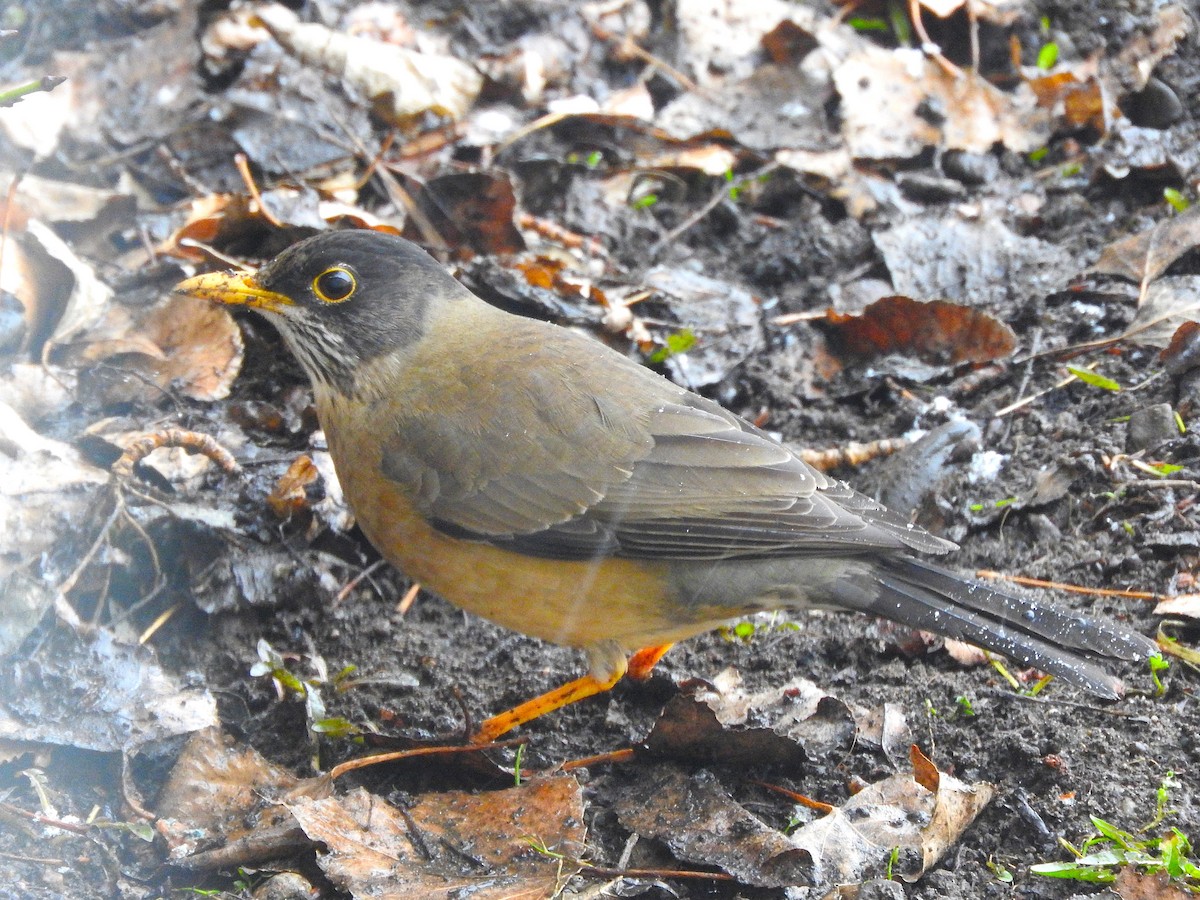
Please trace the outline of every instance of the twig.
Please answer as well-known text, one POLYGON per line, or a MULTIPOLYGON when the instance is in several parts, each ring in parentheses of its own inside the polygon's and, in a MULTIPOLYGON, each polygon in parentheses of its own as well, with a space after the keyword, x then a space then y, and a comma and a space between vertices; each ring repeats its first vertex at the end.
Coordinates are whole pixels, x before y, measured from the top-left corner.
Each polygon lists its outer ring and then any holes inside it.
POLYGON ((52 76, 48 75, 22 85, 0 92, 0 107, 10 107, 28 95, 39 92, 50 92, 59 85, 66 81, 66 76, 52 76))
POLYGON ((1118 589, 1096 588, 1073 584, 1050 581, 1025 576, 1009 575, 991 570, 979 570, 975 573, 978 578, 1006 581, 1024 586, 1054 589, 1066 592, 1099 596, 1129 598, 1157 602, 1166 599, 1164 595, 1154 592, 1118 589))

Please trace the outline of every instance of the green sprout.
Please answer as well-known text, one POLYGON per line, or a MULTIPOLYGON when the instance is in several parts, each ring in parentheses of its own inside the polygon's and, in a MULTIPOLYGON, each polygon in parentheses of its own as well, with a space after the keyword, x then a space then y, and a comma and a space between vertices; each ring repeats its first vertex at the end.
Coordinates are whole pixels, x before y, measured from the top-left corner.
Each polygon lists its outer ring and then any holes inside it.
POLYGON ((1148 658, 1148 663, 1150 670, 1152 680, 1155 687, 1155 696, 1162 697, 1166 691, 1166 687, 1160 678, 1159 673, 1167 670, 1171 667, 1169 662, 1160 652, 1148 658))
POLYGON ((686 328, 680 331, 667 336, 664 346, 654 351, 649 357, 649 363, 658 364, 669 358, 686 352, 696 345, 697 337, 691 330, 686 328))
POLYGON ((904 47, 910 47, 914 44, 912 29, 908 14, 907 4, 896 0, 890 0, 888 7, 888 12, 893 31, 898 45, 904 47))
POLYGON ((894 869, 899 865, 900 851, 900 845, 895 845, 890 851, 886 868, 885 876, 887 880, 894 880, 894 869))
POLYGON ((1054 67, 1058 61, 1059 55, 1059 49, 1058 44, 1052 41, 1044 44, 1038 52, 1036 62, 1037 68, 1043 71, 1048 71, 1054 67))
POLYGON ((1005 884, 1012 884, 1014 880, 1012 873, 1002 864, 993 859, 989 858, 985 865, 993 874, 998 881, 1005 884))
POLYGON ((1163 463, 1147 465, 1147 468, 1160 477, 1166 477, 1183 470, 1185 467, 1177 464, 1163 463))
POLYGON ((1067 371, 1083 382, 1091 386, 1105 390, 1117 392, 1121 390, 1119 383, 1114 380, 1087 369, 1071 366, 1067 366, 1067 371))
POLYGON ((1190 206, 1190 202, 1184 194, 1176 189, 1168 187, 1163 190, 1164 199, 1177 213, 1182 213, 1188 210, 1190 206))
POLYGON ((958 695, 955 700, 956 705, 960 713, 966 717, 973 717, 977 714, 969 697, 965 695, 958 695))
POLYGON ((631 201, 630 206, 635 209, 648 209, 657 203, 660 197, 655 193, 647 193, 631 201))
POLYGON ((1031 164, 1037 164, 1044 160, 1049 153, 1049 147, 1043 146, 1033 151, 1028 154, 1028 159, 1031 164))
POLYGON ((325 685, 331 686, 339 694, 353 685, 349 678, 357 671, 357 667, 352 665, 345 666, 333 677, 329 677, 323 658, 315 657, 310 661, 316 671, 314 677, 302 679, 290 670, 284 657, 264 639, 259 639, 256 649, 259 659, 249 670, 252 677, 270 676, 283 695, 291 695, 304 702, 309 729, 312 733, 333 738, 354 737, 359 730, 348 719, 328 715, 320 690, 325 685))
POLYGON ((890 28, 889 23, 884 19, 872 17, 850 17, 847 21, 848 25, 855 30, 861 32, 887 32, 890 28))
MULTIPOLYGON (((1102 884, 1114 883, 1119 869, 1132 865, 1147 875, 1164 875, 1180 890, 1200 894, 1200 867, 1192 856, 1192 843, 1178 827, 1172 827, 1167 833, 1157 837, 1141 838, 1098 817, 1090 816, 1091 822, 1098 833, 1077 849, 1066 841, 1061 842, 1076 858, 1070 861, 1038 864, 1029 867, 1032 874, 1102 884)), ((1174 776, 1169 772, 1158 792, 1160 805, 1165 805, 1168 780, 1174 776)))
POLYGON ((519 744, 516 749, 514 761, 514 786, 520 787, 522 783, 522 771, 523 757, 526 744, 519 744))

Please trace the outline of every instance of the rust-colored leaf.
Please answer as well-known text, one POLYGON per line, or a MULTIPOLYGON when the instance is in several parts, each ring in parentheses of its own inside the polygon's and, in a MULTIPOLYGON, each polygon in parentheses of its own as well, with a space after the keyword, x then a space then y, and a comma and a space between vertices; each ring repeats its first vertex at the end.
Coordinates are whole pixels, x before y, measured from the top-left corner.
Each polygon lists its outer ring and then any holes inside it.
POLYGON ((915 743, 910 746, 910 759, 913 766, 913 777, 920 785, 932 792, 937 793, 940 781, 940 773, 936 766, 915 743))
POLYGON ((309 502, 307 488, 320 478, 320 473, 309 455, 301 455, 293 462, 268 495, 267 503, 279 519, 288 519, 307 508, 309 502))
POLYGON ((854 316, 828 311, 822 326, 831 349, 840 358, 868 359, 891 354, 908 355, 932 365, 952 365, 989 362, 1008 357, 1016 346, 1015 334, 1008 326, 986 313, 948 301, 920 302, 904 296, 883 297, 864 309, 860 315, 854 316))

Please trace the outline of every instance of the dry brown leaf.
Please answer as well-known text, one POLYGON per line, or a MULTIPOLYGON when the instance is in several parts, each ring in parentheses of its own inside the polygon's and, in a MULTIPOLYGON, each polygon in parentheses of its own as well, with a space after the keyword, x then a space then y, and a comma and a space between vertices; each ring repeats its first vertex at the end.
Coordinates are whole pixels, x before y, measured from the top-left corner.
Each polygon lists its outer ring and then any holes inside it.
POLYGON ((155 811, 160 818, 170 823, 171 859, 182 859, 195 852, 199 843, 210 844, 217 840, 227 844, 281 820, 281 808, 272 806, 266 797, 277 797, 295 789, 300 781, 288 771, 268 761, 250 746, 241 745, 215 727, 193 733, 180 754, 160 794, 155 811))
POLYGON ((174 389, 193 399, 208 401, 222 399, 228 395, 243 362, 244 348, 240 330, 225 308, 191 297, 173 296, 151 310, 140 322, 139 331, 161 351, 161 357, 145 355, 139 368, 161 388, 174 389))
POLYGON ((483 84, 482 76, 472 67, 452 56, 418 52, 367 37, 344 34, 314 23, 302 23, 293 11, 277 4, 271 4, 257 9, 257 15, 282 45, 304 62, 318 66, 342 78, 374 103, 376 112, 383 118, 402 126, 411 124, 427 112, 459 120, 470 110, 483 84))
POLYGON ((1124 277, 1139 283, 1154 281, 1184 254, 1200 245, 1200 203, 1177 215, 1163 219, 1150 228, 1118 240, 1107 246, 1097 261, 1087 272, 1124 277))
MULTIPOLYGON (((461 257, 468 257, 474 253, 489 255, 506 255, 520 252, 526 246, 514 223, 516 199, 511 182, 502 175, 480 172, 463 172, 444 175, 428 180, 413 196, 425 219, 448 246, 455 248, 461 257)), ((406 222, 402 235, 419 243, 426 237, 413 216, 406 222)))
POLYGON ((573 777, 556 777, 527 782, 519 788, 474 794, 463 792, 424 795, 415 805, 403 812, 359 788, 344 797, 294 800, 286 805, 310 839, 325 845, 316 860, 330 880, 354 897, 381 900, 470 897, 476 900, 540 900, 554 895, 557 888, 579 868, 572 860, 582 853, 584 837, 582 791, 573 777))
POLYGON ((289 467, 273 488, 267 498, 267 503, 278 518, 285 520, 306 509, 309 505, 307 488, 319 480, 320 473, 309 456, 301 454, 289 467))

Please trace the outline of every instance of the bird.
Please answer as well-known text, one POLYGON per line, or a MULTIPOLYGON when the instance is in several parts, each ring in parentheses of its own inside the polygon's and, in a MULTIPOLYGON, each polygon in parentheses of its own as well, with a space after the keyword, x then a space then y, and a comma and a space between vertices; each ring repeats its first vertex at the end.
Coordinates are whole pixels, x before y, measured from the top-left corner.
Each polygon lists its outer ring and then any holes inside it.
POLYGON ((1119 699, 1124 688, 1105 660, 1143 660, 1157 653, 1155 642, 1116 621, 1082 615, 974 581, 932 560, 957 548, 845 483, 810 467, 787 445, 713 401, 677 384, 586 334, 501 310, 476 296, 419 246, 396 236, 367 229, 327 230, 294 244, 253 272, 215 272, 184 279, 174 291, 257 312, 273 323, 311 381, 316 411, 345 497, 367 539, 403 573, 457 606, 520 633, 586 651, 590 669, 576 680, 487 719, 472 738, 485 743, 553 709, 609 689, 626 673, 643 679, 672 644, 758 611, 824 608, 858 611, 973 644, 1056 676, 1103 699, 1119 699))

